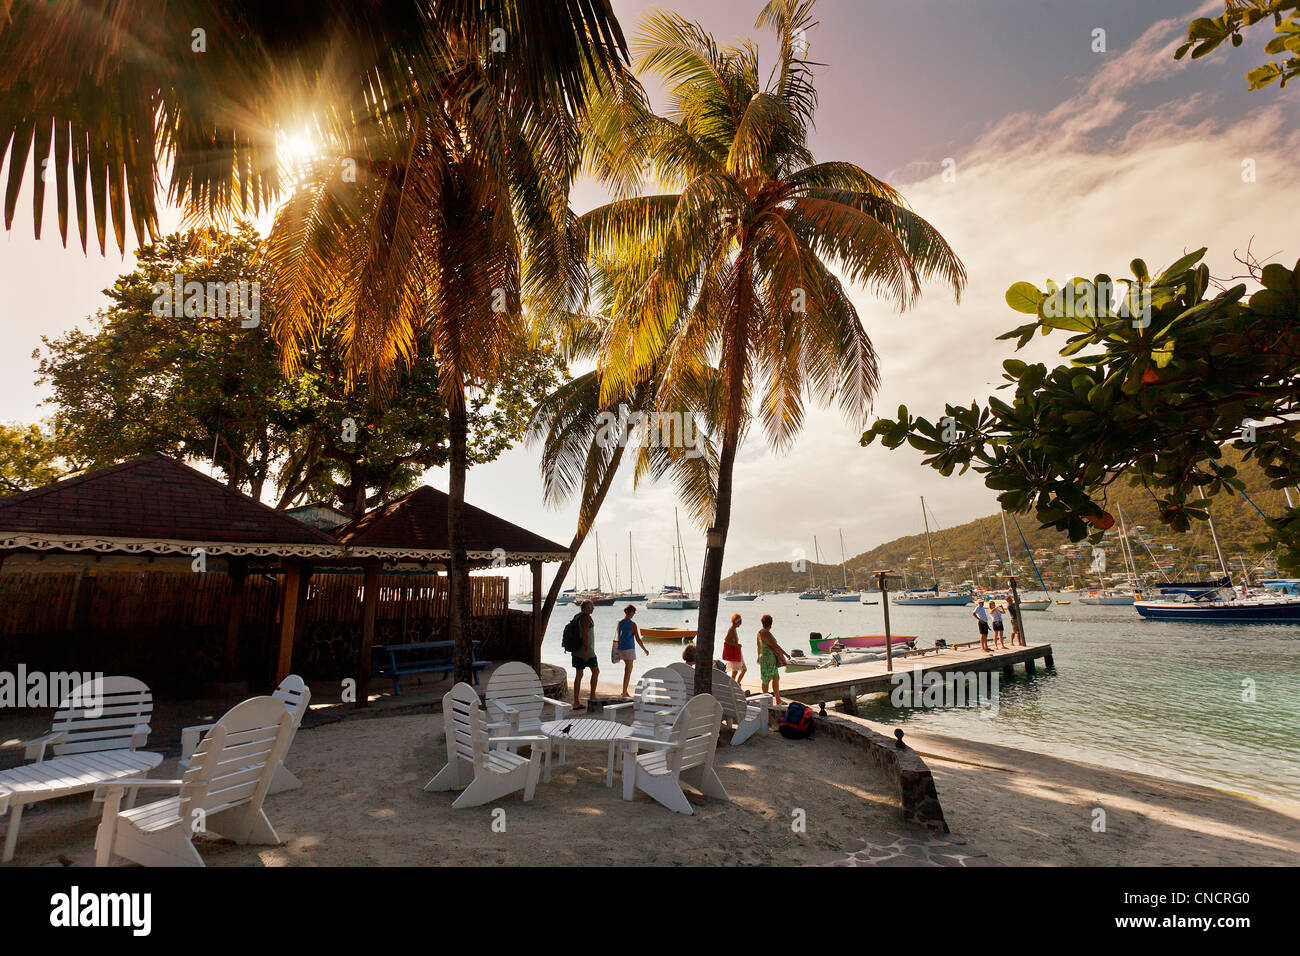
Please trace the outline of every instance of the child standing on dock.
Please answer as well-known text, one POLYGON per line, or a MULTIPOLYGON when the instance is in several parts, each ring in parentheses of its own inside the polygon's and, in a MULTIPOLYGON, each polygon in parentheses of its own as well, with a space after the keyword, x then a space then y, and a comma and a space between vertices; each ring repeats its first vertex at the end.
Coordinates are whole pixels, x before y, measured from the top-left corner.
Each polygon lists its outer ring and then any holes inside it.
POLYGON ((994 642, 994 649, 1006 646, 1003 617, 1000 607, 995 603, 991 603, 989 608, 992 620, 992 626, 994 642))
POLYGON ((987 612, 984 606, 984 601, 982 598, 978 600, 976 610, 972 612, 972 616, 977 619, 979 631, 979 638, 981 650, 987 653, 991 653, 987 643, 987 639, 989 630, 989 620, 987 612))
POLYGON ((742 621, 742 614, 734 613, 731 619, 731 625, 725 637, 722 658, 727 663, 730 676, 739 684, 748 670, 744 662, 741 642, 738 633, 738 628, 742 621))
POLYGON ((782 703, 779 688, 779 667, 788 663, 789 657, 777 642, 770 629, 774 620, 770 614, 764 614, 761 619, 762 627, 757 633, 758 656, 763 693, 767 694, 769 682, 772 686, 773 703, 778 706, 782 703))

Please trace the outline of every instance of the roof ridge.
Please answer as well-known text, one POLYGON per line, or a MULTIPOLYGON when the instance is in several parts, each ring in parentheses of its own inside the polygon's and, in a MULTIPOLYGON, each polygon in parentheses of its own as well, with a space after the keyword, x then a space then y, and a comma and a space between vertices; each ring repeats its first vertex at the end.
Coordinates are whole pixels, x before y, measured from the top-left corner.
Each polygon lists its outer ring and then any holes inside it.
POLYGON ((142 454, 126 461, 83 472, 69 477, 61 478, 42 486, 13 494, 0 497, 0 510, 16 503, 29 501, 78 485, 91 482, 126 469, 139 466, 146 460, 156 456, 164 459, 173 460, 159 450, 142 454))

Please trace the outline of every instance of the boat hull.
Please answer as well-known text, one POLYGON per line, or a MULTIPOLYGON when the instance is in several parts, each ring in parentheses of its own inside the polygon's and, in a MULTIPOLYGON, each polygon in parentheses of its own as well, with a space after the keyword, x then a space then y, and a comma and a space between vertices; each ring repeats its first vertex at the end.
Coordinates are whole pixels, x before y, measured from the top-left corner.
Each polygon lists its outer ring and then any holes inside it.
POLYGON ((1152 602, 1135 602, 1134 607, 1142 617, 1154 620, 1189 621, 1220 624, 1261 623, 1300 623, 1300 601, 1275 604, 1219 604, 1199 607, 1193 602, 1152 602))
POLYGON ((650 628, 640 627, 639 631, 642 637, 648 640, 671 641, 681 641, 688 638, 695 638, 697 629, 667 627, 663 628, 650 628))
POLYGON ((826 600, 837 602, 847 602, 860 603, 860 595, 856 594, 838 594, 827 597, 826 600))
POLYGON ((925 597, 895 597, 894 604, 902 606, 964 606, 971 603, 971 597, 959 595, 957 596, 925 597))
MULTIPOLYGON (((837 644, 850 648, 881 648, 885 646, 886 640, 885 635, 857 635, 859 636, 810 638, 809 645, 813 654, 820 654, 829 652, 830 648, 837 644)), ((891 642, 894 647, 917 641, 917 637, 913 635, 892 635, 891 642)))
POLYGON ((1129 595, 1123 595, 1119 596, 1095 597, 1079 597, 1078 600, 1080 604, 1097 605, 1134 605, 1136 600, 1135 596, 1129 595))
POLYGON ((746 594, 744 595, 735 595, 725 596, 724 600, 734 602, 747 602, 756 600, 757 596, 756 594, 746 594))

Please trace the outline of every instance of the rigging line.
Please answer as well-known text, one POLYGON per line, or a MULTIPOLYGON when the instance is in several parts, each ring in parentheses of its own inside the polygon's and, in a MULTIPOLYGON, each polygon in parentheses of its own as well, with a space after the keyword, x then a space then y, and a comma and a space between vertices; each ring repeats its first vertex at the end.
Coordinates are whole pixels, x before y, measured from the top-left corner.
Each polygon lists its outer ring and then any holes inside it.
POLYGON ((1044 593, 1050 594, 1044 583, 1033 556, 1032 552, 1029 548, 1022 530, 1018 522, 1018 519, 1014 513, 1012 516, 1021 540, 1036 576, 1044 593))

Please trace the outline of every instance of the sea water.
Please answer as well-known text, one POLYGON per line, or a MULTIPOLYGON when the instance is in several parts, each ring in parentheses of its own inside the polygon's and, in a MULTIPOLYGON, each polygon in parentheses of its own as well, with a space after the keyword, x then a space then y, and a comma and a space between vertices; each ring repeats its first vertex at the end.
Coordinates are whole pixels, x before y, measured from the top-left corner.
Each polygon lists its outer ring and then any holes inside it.
MULTIPOLYGON (((895 707, 885 694, 860 699, 860 716, 872 722, 1026 749, 1065 758, 1253 794, 1300 799, 1300 625, 1217 625, 1143 620, 1131 606, 1082 606, 1071 593, 1054 596, 1074 603, 1023 614, 1028 640, 1053 644, 1055 670, 1026 677, 1019 667, 1013 680, 1001 679, 996 709, 895 707)), ((796 594, 782 594, 720 604, 716 657, 731 613, 742 613, 741 637, 750 677, 757 677, 756 633, 763 613, 774 616, 773 632, 783 649, 809 652, 808 635, 814 630, 826 637, 884 633, 880 605, 799 600, 796 594)), ((890 603, 891 630, 894 635, 916 635, 919 647, 978 638, 972 607, 903 607, 890 603)), ((593 611, 602 684, 620 684, 623 664, 609 664, 609 649, 624 603, 593 611)), ((561 604, 550 620, 541 657, 549 663, 568 665, 570 656, 561 649, 562 628, 577 609, 561 604)), ((696 610, 648 610, 639 604, 635 619, 642 627, 696 627, 696 610)), ((680 659, 679 643, 647 641, 649 656, 638 656, 633 674, 680 659)))

